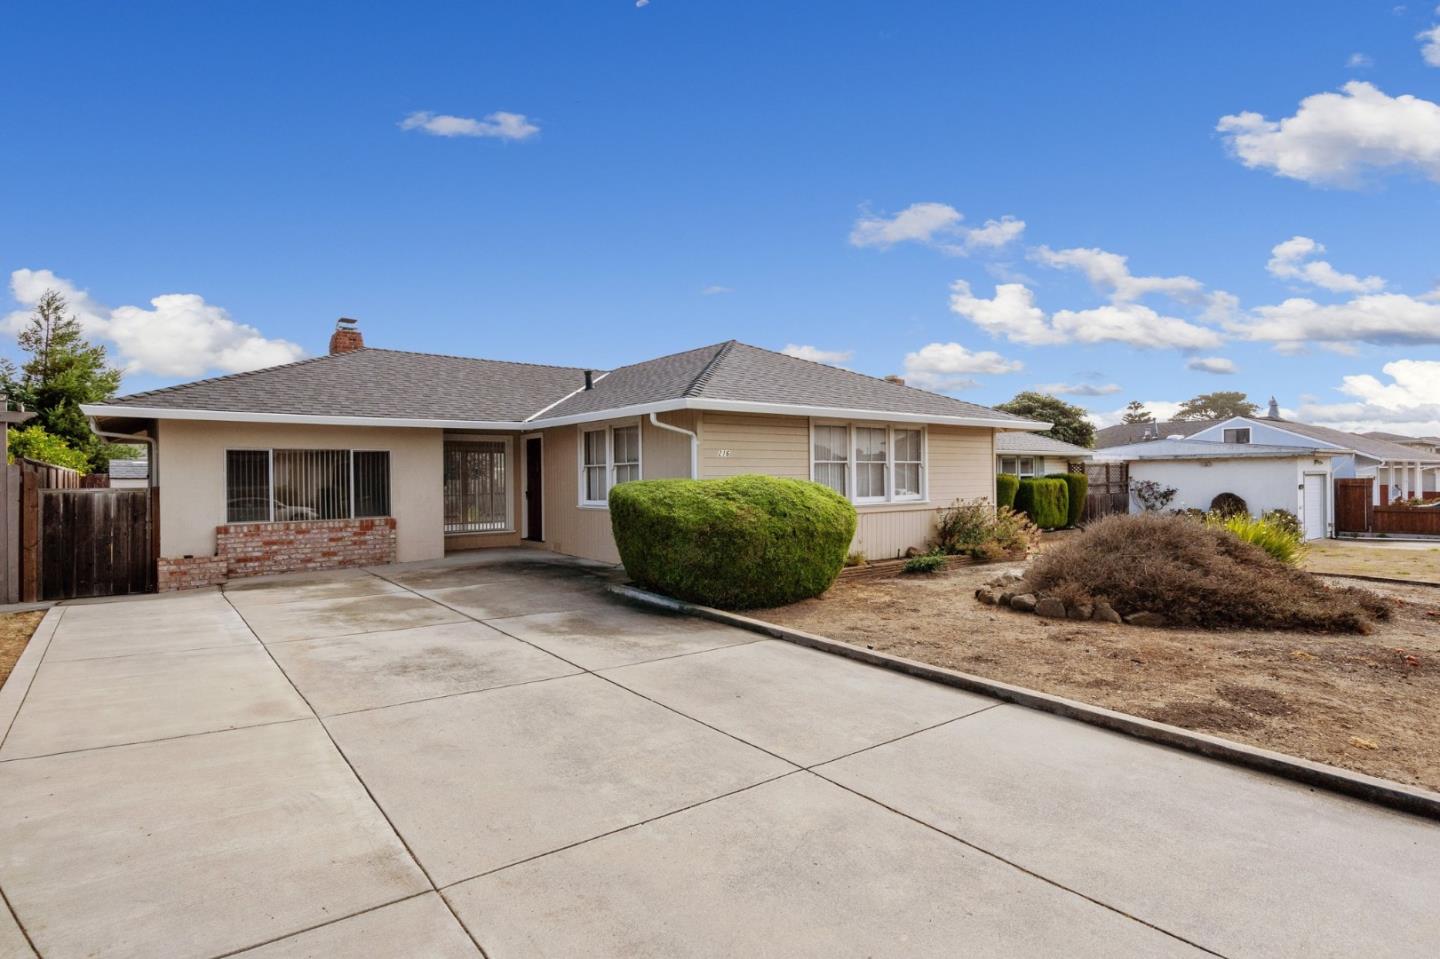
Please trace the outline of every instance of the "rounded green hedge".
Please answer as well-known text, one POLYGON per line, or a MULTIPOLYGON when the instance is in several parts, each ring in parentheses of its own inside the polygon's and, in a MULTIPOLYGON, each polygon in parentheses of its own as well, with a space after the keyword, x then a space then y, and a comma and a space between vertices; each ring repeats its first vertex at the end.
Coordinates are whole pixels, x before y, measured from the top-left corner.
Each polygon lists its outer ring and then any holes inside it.
POLYGON ((1020 477, 1014 474, 1001 473, 996 476, 997 506, 1010 508, 1014 508, 1015 499, 1020 481, 1020 477))
POLYGON ((1054 529, 1063 527, 1068 523, 1069 507, 1069 488, 1064 480, 1051 478, 1025 478, 1020 480, 1015 500, 1015 509, 1026 514, 1035 525, 1043 529, 1054 529))
POLYGON ((624 483, 610 491, 609 505, 613 534, 627 574, 639 585, 688 601, 729 609, 779 606, 817 595, 829 587, 843 565, 856 531, 856 509, 843 497, 819 483, 757 475, 710 480, 667 479, 624 483))
POLYGON ((1046 478, 1059 479, 1066 483, 1068 488, 1068 505, 1067 526, 1072 527, 1078 526, 1083 516, 1088 492, 1088 478, 1086 474, 1068 472, 1064 473, 1048 474, 1046 478))

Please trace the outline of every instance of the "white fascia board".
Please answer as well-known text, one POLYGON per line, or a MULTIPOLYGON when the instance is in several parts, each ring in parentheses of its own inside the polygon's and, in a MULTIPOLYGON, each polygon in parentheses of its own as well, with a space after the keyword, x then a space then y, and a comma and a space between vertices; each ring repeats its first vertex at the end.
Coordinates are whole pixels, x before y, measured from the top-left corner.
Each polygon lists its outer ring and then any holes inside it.
POLYGON ((312 425, 367 426, 410 428, 479 429, 509 431, 539 429, 688 409, 878 421, 962 426, 1014 431, 1047 430, 1052 424, 1040 421, 895 412, 836 407, 826 407, 695 398, 679 398, 558 417, 534 418, 522 421, 479 421, 440 419, 294 414, 139 407, 135 406, 81 405, 86 416, 312 425))
POLYGON ((152 408, 132 406, 111 406, 100 404, 81 405, 82 412, 91 417, 115 417, 120 418, 288 424, 293 425, 324 425, 372 427, 464 429, 478 429, 508 431, 520 430, 524 424, 516 421, 483 421, 362 416, 338 416, 187 409, 152 408))

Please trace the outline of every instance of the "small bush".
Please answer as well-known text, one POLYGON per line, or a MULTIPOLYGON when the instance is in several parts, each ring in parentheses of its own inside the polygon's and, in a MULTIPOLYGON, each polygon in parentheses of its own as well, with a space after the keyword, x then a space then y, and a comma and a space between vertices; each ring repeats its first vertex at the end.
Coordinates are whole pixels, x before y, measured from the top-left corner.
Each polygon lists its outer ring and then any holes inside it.
POLYGON ((1120 613, 1159 612, 1171 625, 1216 628, 1294 629, 1327 632, 1368 632, 1375 621, 1389 618, 1390 603, 1374 593, 1352 588, 1331 588, 1315 576, 1280 561, 1221 527, 1180 516, 1144 513, 1106 517, 1036 557, 1027 572, 1024 589, 1076 605, 1107 601, 1120 613))
POLYGON ((1171 503, 1179 490, 1167 487, 1154 480, 1131 480, 1131 492, 1145 512, 1158 512, 1163 510, 1171 503))
POLYGON ((87 454, 71 446, 63 437, 48 432, 41 425, 33 425, 23 429, 10 429, 8 435, 8 457, 11 462, 18 456, 76 470, 82 474, 89 473, 90 461, 87 454))
POLYGON ((1273 509, 1262 514, 1261 519, 1269 522, 1294 534, 1303 539, 1303 530, 1299 519, 1294 513, 1283 509, 1273 509))
POLYGON ((817 595, 829 587, 843 566, 855 532, 857 518, 854 506, 834 491, 818 483, 756 475, 743 475, 724 479, 706 480, 671 479, 629 482, 615 487, 610 493, 609 508, 615 541, 627 574, 638 584, 684 600, 730 609, 779 606, 817 595))
POLYGON ((1064 481, 1050 478, 1027 478, 1021 480, 1016 495, 1015 508, 1027 515, 1034 524, 1042 529, 1052 529, 1064 527, 1068 521, 1069 510, 1068 487, 1064 481))
POLYGON ((1028 551, 1038 537, 1038 530, 1024 515, 1006 507, 993 507, 985 499, 958 501, 941 513, 937 521, 936 532, 931 544, 934 551, 941 553, 970 555, 985 561, 993 561, 1009 554, 1028 551))
POLYGON ((1083 473, 1066 472, 1066 473, 1049 474, 1047 478, 1058 479, 1066 483, 1068 490, 1068 497, 1067 526, 1072 527, 1079 525, 1084 512, 1088 490, 1088 477, 1083 473))
POLYGON ((1228 492, 1222 492, 1213 498, 1210 507, 1210 512, 1225 517, 1240 515, 1249 515, 1249 507, 1245 500, 1236 494, 1228 492))
POLYGON ((865 564, 867 560, 865 553, 857 550, 849 552, 845 558, 844 563, 844 567, 848 568, 860 566, 865 564))
POLYGON ((997 507, 1013 508, 1020 480, 1018 475, 1002 473, 996 476, 997 507))
POLYGON ((1265 517, 1254 519, 1247 512, 1227 515, 1212 513, 1206 522, 1228 531, 1244 541, 1259 547, 1276 559, 1292 566, 1297 564, 1306 551, 1306 544, 1297 522, 1293 528, 1282 520, 1278 521, 1265 517))
POLYGON ((933 574, 943 567, 946 558, 944 554, 938 553, 928 553, 915 556, 908 559, 902 568, 902 572, 909 574, 933 574))

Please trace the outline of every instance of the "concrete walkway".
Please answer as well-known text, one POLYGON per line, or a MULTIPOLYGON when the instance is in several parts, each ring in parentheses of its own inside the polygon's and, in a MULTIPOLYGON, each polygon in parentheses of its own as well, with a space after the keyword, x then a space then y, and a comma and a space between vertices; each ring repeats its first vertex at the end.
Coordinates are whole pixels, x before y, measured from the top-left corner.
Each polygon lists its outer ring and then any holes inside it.
POLYGON ((428 564, 281 577, 208 592, 63 607, 53 611, 0 701, 22 704, 0 712, 0 957, 242 957, 257 959, 766 956, 1403 957, 1440 955, 1440 825, 708 622, 671 618, 625 606, 603 592, 608 573, 532 552, 509 551, 428 564))

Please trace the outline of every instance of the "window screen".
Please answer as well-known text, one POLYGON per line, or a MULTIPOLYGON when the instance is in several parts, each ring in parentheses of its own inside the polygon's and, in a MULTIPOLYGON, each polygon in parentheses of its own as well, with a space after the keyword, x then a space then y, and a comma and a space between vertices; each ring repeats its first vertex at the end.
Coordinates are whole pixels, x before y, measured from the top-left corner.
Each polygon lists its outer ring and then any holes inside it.
POLYGON ((893 433, 894 441, 894 497, 919 497, 921 493, 922 443, 922 435, 921 430, 895 429, 893 433))
POLYGON ((842 426, 815 426, 814 431, 813 464, 814 480, 831 488, 842 495, 847 495, 846 475, 847 471, 847 428, 842 426))
POLYGON ((855 459, 856 499, 881 498, 886 496, 885 481, 887 454, 887 429, 856 427, 855 432, 855 459))

